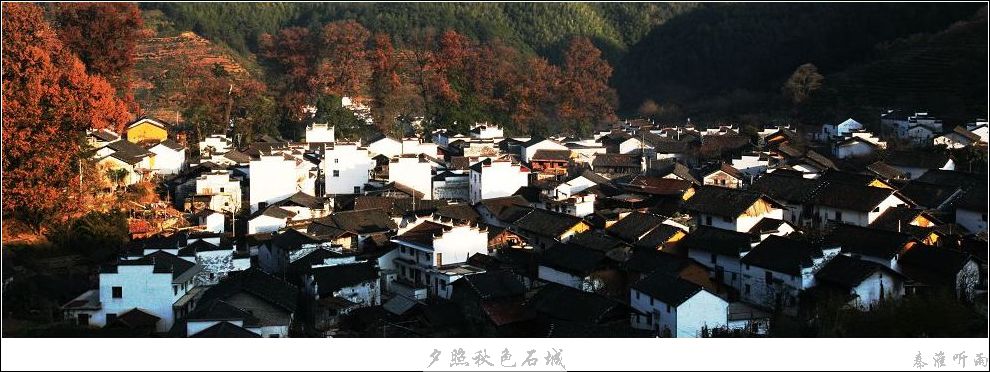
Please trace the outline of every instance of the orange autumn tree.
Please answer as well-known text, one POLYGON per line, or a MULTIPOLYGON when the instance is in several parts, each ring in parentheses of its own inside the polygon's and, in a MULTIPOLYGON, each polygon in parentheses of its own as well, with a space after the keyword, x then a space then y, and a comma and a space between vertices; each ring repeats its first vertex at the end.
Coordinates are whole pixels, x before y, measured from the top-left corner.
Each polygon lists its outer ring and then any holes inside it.
POLYGON ((572 125, 576 130, 587 129, 600 122, 614 119, 614 106, 617 100, 616 91, 607 85, 613 71, 612 67, 602 58, 600 50, 586 37, 574 37, 565 52, 560 84, 558 85, 559 99, 558 114, 559 118, 572 125))
POLYGON ((130 118, 125 106, 116 96, 113 88, 105 79, 88 75, 84 64, 64 46, 44 17, 41 7, 28 3, 10 3, 3 6, 2 22, 3 26, 3 118, 2 123, 3 217, 19 219, 39 231, 48 223, 62 219, 81 206, 76 202, 77 158, 86 128, 112 128, 119 131, 130 118))
POLYGON ((143 20, 138 6, 133 3, 103 3, 54 3, 49 5, 55 29, 64 46, 76 54, 85 65, 89 74, 98 75, 108 80, 118 93, 132 108, 136 108, 131 85, 133 78, 135 48, 142 34, 143 20))

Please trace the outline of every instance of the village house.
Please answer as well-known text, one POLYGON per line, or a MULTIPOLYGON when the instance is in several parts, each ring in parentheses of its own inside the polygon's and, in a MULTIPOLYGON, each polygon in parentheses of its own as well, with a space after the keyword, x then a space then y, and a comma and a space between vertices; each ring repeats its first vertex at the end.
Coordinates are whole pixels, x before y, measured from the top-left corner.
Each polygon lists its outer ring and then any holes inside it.
POLYGON ((861 226, 867 226, 873 222, 888 209, 894 207, 911 205, 893 189, 879 187, 863 186, 857 184, 838 182, 827 182, 815 191, 815 195, 810 202, 813 206, 814 220, 814 226, 820 226, 830 223, 846 223, 861 226))
POLYGON ((378 269, 374 262, 360 262, 313 267, 303 276, 303 284, 304 292, 314 300, 316 304, 314 317, 315 327, 321 330, 326 330, 336 326, 341 316, 346 315, 355 309, 364 307, 377 306, 382 304, 378 269))
POLYGON ((660 271, 658 271, 636 282, 630 290, 630 306, 639 313, 631 316, 631 325, 636 328, 654 330, 659 337, 703 337, 702 332, 726 326, 728 321, 728 302, 698 285, 660 271))
POLYGON ((369 179, 371 170, 375 165, 371 159, 368 150, 354 143, 326 144, 324 152, 324 163, 325 193, 330 194, 358 194, 362 192, 369 179))
POLYGON ((975 146, 981 144, 981 137, 962 126, 956 127, 950 132, 934 138, 932 143, 936 146, 944 146, 949 149, 958 149, 970 146, 975 146))
POLYGON ((527 142, 522 144, 521 145, 521 161, 525 163, 530 163, 538 150, 551 150, 570 151, 567 147, 555 141, 541 138, 534 138, 527 142))
POLYGON ((395 236, 391 241, 399 245, 399 254, 394 261, 400 272, 396 283, 401 287, 418 288, 426 288, 430 296, 445 298, 450 298, 453 282, 466 275, 472 275, 484 270, 466 264, 469 257, 475 254, 488 252, 488 241, 487 230, 483 227, 469 225, 454 221, 444 221, 438 217, 420 221, 414 226, 395 236))
POLYGON ((470 171, 460 170, 441 170, 435 175, 431 177, 433 199, 440 200, 451 200, 470 201, 470 171))
POLYGON ((955 201, 955 222, 975 234, 987 232, 987 188, 985 187, 974 187, 963 194, 955 201))
POLYGON ((917 239, 907 233, 869 228, 846 224, 837 224, 824 237, 823 247, 840 247, 842 253, 857 258, 878 263, 894 270, 900 272, 899 261, 901 254, 918 243, 917 239))
POLYGON ((711 276, 716 284, 724 284, 737 290, 743 290, 742 268, 739 260, 746 255, 758 241, 758 237, 751 234, 706 226, 700 226, 676 243, 678 249, 686 252, 688 258, 692 259, 712 271, 711 276))
POLYGON ((702 177, 703 184, 730 188, 742 188, 746 176, 738 170, 727 164, 721 164, 719 168, 706 172, 702 177))
POLYGON ((166 140, 148 147, 148 151, 154 154, 154 165, 150 168, 158 174, 167 175, 172 175, 177 174, 186 167, 186 148, 178 143, 171 139, 166 140))
POLYGON ((748 231, 762 219, 767 218, 783 219, 783 211, 780 203, 757 192, 711 186, 702 186, 685 202, 684 209, 692 213, 697 226, 711 226, 724 229, 743 232, 748 231))
POLYGON ((886 127, 892 129, 898 138, 909 140, 918 145, 930 143, 934 134, 943 132, 943 121, 930 115, 926 112, 916 112, 911 114, 897 110, 890 110, 881 115, 881 125, 886 127))
POLYGON ((822 125, 820 132, 815 135, 817 140, 825 142, 833 140, 837 138, 844 138, 852 132, 861 130, 864 128, 862 124, 851 118, 848 119, 838 124, 831 124, 829 123, 822 125))
POLYGON ((179 257, 196 263, 202 270, 196 275, 195 280, 196 285, 214 285, 232 272, 245 270, 251 267, 249 255, 237 251, 231 240, 219 239, 190 239, 190 243, 178 250, 179 257))
POLYGON ((766 173, 771 166, 771 158, 768 154, 760 152, 762 153, 744 154, 740 155, 739 159, 734 158, 731 162, 731 167, 737 170, 745 176, 745 180, 750 182, 754 179, 766 173))
POLYGON ((87 144, 94 150, 99 150, 107 145, 120 139, 120 135, 110 129, 105 128, 101 129, 87 129, 86 134, 87 144))
POLYGON ((531 168, 535 171, 543 175, 550 175, 555 176, 566 175, 571 155, 570 150, 550 150, 542 149, 536 151, 530 160, 531 168))
POLYGON ((917 244, 906 249, 898 261, 900 272, 911 279, 907 285, 910 294, 931 294, 938 291, 943 291, 953 294, 960 300, 970 303, 977 299, 978 292, 977 288, 985 288, 986 280, 980 269, 976 260, 969 254, 948 248, 917 244))
POLYGON ((980 138, 979 142, 986 145, 990 136, 990 126, 988 126, 988 121, 985 119, 978 119, 973 122, 966 124, 966 129, 976 135, 980 138))
POLYGON ((327 123, 310 123, 305 130, 305 143, 335 143, 335 127, 327 123))
POLYGON ((531 211, 511 224, 510 229, 524 237, 529 243, 539 251, 547 249, 558 243, 566 243, 573 235, 590 230, 591 226, 584 220, 575 216, 539 209, 532 209, 531 211))
POLYGON ((469 133, 472 138, 481 139, 491 139, 502 138, 504 137, 504 133, 503 129, 499 126, 494 124, 484 123, 477 123, 470 129, 469 133))
POLYGON ((796 314, 800 293, 815 286, 815 274, 841 250, 837 247, 818 247, 804 241, 776 236, 771 236, 756 246, 739 261, 743 264, 741 298, 746 302, 768 309, 778 309, 790 314, 796 314))
POLYGON ((116 264, 102 267, 99 274, 99 288, 88 291, 62 306, 65 317, 79 325, 101 327, 110 325, 130 312, 137 311, 148 315, 131 314, 127 317, 139 316, 147 319, 155 332, 167 332, 177 319, 185 315, 192 307, 192 298, 195 293, 195 276, 203 269, 198 265, 170 253, 158 250, 138 259, 120 261, 116 264))
POLYGON ((164 122, 148 117, 141 117, 127 125, 125 130, 127 140, 132 143, 152 142, 159 143, 166 140, 168 136, 168 126, 164 122))
POLYGON ((279 154, 273 154, 267 155, 263 154, 251 160, 249 168, 250 179, 249 196, 250 212, 254 213, 260 209, 266 208, 268 204, 284 199, 298 191, 296 176, 296 160, 290 156, 279 154))
POLYGON ((609 289, 605 280, 612 275, 606 274, 613 271, 612 262, 607 256, 605 251, 582 247, 571 244, 558 244, 539 254, 537 273, 539 280, 546 282, 551 282, 589 292, 603 292, 609 289))
POLYGON ((432 179, 433 163, 424 157, 417 155, 403 155, 391 158, 388 170, 388 181, 398 183, 410 188, 423 194, 423 199, 433 199, 433 183, 432 179))
POLYGON ((201 141, 198 144, 199 153, 201 158, 209 158, 213 155, 221 155, 233 150, 234 146, 233 142, 226 136, 221 134, 214 134, 206 137, 201 141))
POLYGON ((685 230, 668 219, 652 214, 640 212, 632 212, 622 217, 619 221, 604 230, 626 242, 634 245, 658 250, 674 244, 686 235, 685 230))
POLYGON ((591 168, 597 173, 605 175, 614 176, 633 174, 637 174, 643 171, 642 158, 636 155, 612 154, 597 154, 591 164, 591 168))
POLYGON ((508 160, 496 160, 486 159, 470 166, 470 202, 475 205, 482 200, 513 195, 520 187, 528 186, 530 170, 526 167, 508 160))
POLYGON ((155 166, 155 153, 149 151, 144 148, 129 141, 123 140, 118 140, 108 144, 102 148, 96 151, 97 164, 104 169, 118 171, 122 172, 123 177, 116 179, 115 182, 127 186, 134 185, 152 173, 155 166))
POLYGON ((239 180, 232 178, 232 171, 222 170, 216 170, 208 173, 205 173, 196 179, 196 195, 208 197, 209 200, 207 208, 217 211, 231 213, 236 213, 241 210, 243 194, 242 194, 239 180))
POLYGON ((835 157, 839 159, 859 158, 871 156, 876 152, 878 148, 874 143, 859 137, 852 136, 836 142, 832 146, 832 152, 835 157))
POLYGON ((822 267, 815 275, 817 291, 837 296, 851 307, 862 310, 870 310, 876 305, 884 301, 890 301, 899 299, 904 295, 905 289, 904 285, 906 278, 902 275, 883 265, 874 262, 862 260, 845 255, 839 254, 822 267))
POLYGON ((610 296, 606 296, 600 293, 589 292, 555 283, 547 283, 536 291, 526 302, 526 307, 537 313, 539 330, 546 330, 547 335, 538 335, 542 337, 578 337, 598 334, 599 337, 608 337, 616 331, 630 328, 629 323, 630 315, 633 311, 628 305, 610 296), (583 332, 577 329, 587 330, 583 332))
POLYGON ((183 328, 177 333, 189 337, 213 337, 213 333, 219 333, 220 329, 214 327, 224 327, 231 328, 223 331, 244 336, 240 328, 263 337, 272 338, 288 337, 291 329, 295 323, 299 308, 300 291, 298 287, 255 268, 232 274, 204 292, 196 305, 196 309, 185 318, 183 328), (230 325, 220 325, 226 322, 230 325))
POLYGON ((474 336, 501 337, 522 337, 528 335, 527 331, 532 328, 532 321, 535 317, 535 313, 524 305, 526 288, 509 270, 496 270, 465 276, 455 281, 452 285, 451 301, 461 308, 468 324, 467 334, 474 336))
POLYGON ((888 151, 884 162, 906 174, 911 179, 917 179, 927 171, 932 170, 955 170, 955 162, 946 155, 937 152, 923 151, 888 151))

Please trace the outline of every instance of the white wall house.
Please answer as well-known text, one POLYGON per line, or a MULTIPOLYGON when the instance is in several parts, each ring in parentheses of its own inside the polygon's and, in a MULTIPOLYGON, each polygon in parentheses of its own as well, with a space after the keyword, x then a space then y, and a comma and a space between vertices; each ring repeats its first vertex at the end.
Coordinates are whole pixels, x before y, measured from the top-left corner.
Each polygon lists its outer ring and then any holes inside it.
POLYGON ((224 135, 219 135, 215 134, 207 137, 198 143, 198 147, 201 159, 214 154, 223 154, 233 150, 233 143, 229 138, 224 135))
POLYGON ((755 247, 741 259, 743 287, 740 294, 745 302, 765 308, 779 309, 792 314, 797 310, 799 293, 816 285, 815 274, 841 250, 837 247, 830 247, 824 250, 805 242, 777 236, 772 236, 755 247))
POLYGON ((743 155, 738 159, 732 159, 731 166, 749 177, 754 178, 758 177, 766 172, 769 166, 770 157, 764 154, 755 154, 751 155, 743 155))
POLYGON ((694 217, 697 226, 709 226, 734 231, 749 232, 762 218, 783 219, 783 212, 782 205, 758 193, 742 190, 711 186, 700 187, 697 192, 687 200, 685 207, 694 217))
POLYGON ((470 131, 470 135, 472 138, 483 139, 491 139, 500 138, 504 137, 504 133, 503 129, 499 126, 494 124, 482 123, 476 123, 470 131))
POLYGON ((433 163, 416 155, 404 155, 397 157, 393 157, 390 161, 388 169, 388 181, 398 183, 413 189, 424 194, 423 199, 433 199, 433 182, 432 177, 433 163))
POLYGON ((868 156, 873 154, 875 149, 875 145, 867 141, 857 137, 851 137, 836 143, 833 148, 833 154, 840 159, 844 159, 862 157, 868 156))
POLYGON ((520 187, 529 186, 529 169, 507 160, 493 160, 487 159, 471 166, 470 179, 470 201, 473 205, 484 199, 508 196, 513 195, 520 187))
POLYGON ((657 272, 636 282, 630 290, 630 306, 640 313, 632 316, 631 323, 633 328, 654 330, 659 337, 677 337, 681 338, 700 337, 703 330, 724 327, 728 322, 728 302, 698 285, 662 272, 657 272))
POLYGON ((569 150, 567 147, 557 142, 547 139, 545 139, 540 141, 532 143, 528 143, 522 150, 522 161, 526 163, 530 162, 531 157, 539 150, 569 150))
POLYGON ((205 173, 196 179, 196 195, 200 195, 211 196, 209 208, 216 211, 237 213, 241 208, 243 194, 242 194, 239 181, 231 177, 231 171, 225 170, 217 170, 205 173))
POLYGON ((900 197, 892 189, 836 183, 829 183, 822 188, 813 202, 813 212, 816 223, 821 224, 829 222, 838 222, 860 226, 868 226, 890 208, 898 206, 909 205, 907 201, 900 197))
POLYGON ((270 204, 292 195, 297 191, 296 173, 296 160, 281 154, 263 155, 251 160, 249 167, 250 178, 249 199, 251 213, 257 212, 260 203, 270 204))
POLYGON ((171 140, 166 140, 149 148, 149 151, 155 154, 154 166, 152 168, 156 173, 168 175, 176 174, 185 169, 186 163, 186 148, 171 140))
POLYGON ((884 300, 897 300, 905 294, 904 279, 902 275, 883 265, 877 263, 839 254, 822 267, 815 275, 817 285, 836 289, 843 295, 851 297, 847 305, 862 310, 869 310, 876 304, 884 300))
POLYGON ((411 137, 409 138, 403 138, 401 142, 402 154, 409 155, 414 155, 425 154, 433 157, 437 156, 437 144, 433 143, 425 142, 418 138, 411 137))
POLYGON ((312 123, 306 127, 305 134, 305 143, 331 143, 335 142, 335 127, 326 123, 312 123))
POLYGON ((470 201, 470 171, 458 170, 449 170, 443 171, 432 177, 432 194, 434 199, 441 200, 457 200, 470 201))
POLYGON ((399 253, 394 262, 398 270, 399 285, 418 287, 426 287, 430 295, 448 299, 452 291, 451 283, 463 276, 481 272, 484 270, 465 264, 469 257, 478 253, 487 254, 488 250, 487 228, 464 224, 443 222, 439 219, 423 219, 411 228, 393 238, 391 241, 399 245, 399 253))
POLYGON ((119 316, 136 309, 159 318, 155 325, 155 332, 164 332, 169 330, 177 318, 183 315, 189 310, 190 300, 186 295, 195 285, 194 277, 201 271, 201 267, 164 251, 157 251, 139 259, 122 261, 117 265, 105 268, 99 275, 99 289, 88 291, 62 307, 66 318, 82 325, 101 327, 114 322, 119 316))
POLYGON ((390 158, 401 155, 403 147, 401 142, 392 138, 383 136, 368 143, 366 147, 370 154, 379 154, 390 158))
POLYGON ((354 194, 361 193, 370 176, 370 172, 376 164, 369 156, 368 150, 353 143, 338 143, 326 148, 324 160, 324 174, 326 185, 326 194, 354 194))

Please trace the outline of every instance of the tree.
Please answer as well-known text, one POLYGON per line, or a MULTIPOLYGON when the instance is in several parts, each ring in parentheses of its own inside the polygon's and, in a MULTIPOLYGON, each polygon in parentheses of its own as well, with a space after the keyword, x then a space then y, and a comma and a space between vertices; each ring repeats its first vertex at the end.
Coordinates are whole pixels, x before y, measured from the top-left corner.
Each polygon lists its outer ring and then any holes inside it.
POLYGON ((637 111, 641 115, 645 117, 652 117, 660 112, 660 106, 656 102, 651 99, 646 99, 640 106, 637 111))
POLYGON ((101 76, 108 80, 122 98, 132 107, 136 107, 131 89, 135 47, 142 34, 143 22, 138 6, 133 3, 105 3, 56 3, 51 6, 53 22, 60 40, 66 47, 77 55, 86 66, 88 73, 101 76))
POLYGON ((819 89, 822 85, 824 78, 818 71, 815 65, 808 63, 798 67, 782 87, 783 95, 796 105, 800 104, 806 100, 813 92, 819 89))
POLYGON ((316 98, 315 80, 311 78, 317 62, 316 49, 317 44, 308 28, 294 27, 281 30, 275 35, 263 34, 260 38, 259 43, 261 51, 260 56, 269 63, 273 71, 279 77, 276 82, 275 88, 281 98, 282 107, 287 119, 295 121, 301 121, 308 118, 302 109, 316 98))
POLYGON ((113 128, 119 132, 131 118, 124 104, 117 98, 111 85, 101 77, 87 75, 84 64, 62 44, 52 28, 45 20, 41 7, 28 3, 10 3, 3 6, 3 115, 2 126, 3 158, 3 216, 20 219, 39 232, 47 222, 65 217, 75 209, 83 207, 72 201, 76 189, 72 185, 77 179, 77 158, 85 129, 113 128))
POLYGON ((615 91, 607 85, 613 69, 601 56, 601 52, 587 37, 574 37, 565 52, 559 94, 558 116, 572 127, 575 132, 587 131, 591 126, 603 121, 614 119, 614 105, 617 99, 615 91))
POLYGON ((319 60, 316 72, 314 85, 318 86, 321 93, 340 96, 354 96, 361 95, 364 91, 371 74, 371 67, 368 57, 368 44, 371 36, 370 32, 357 22, 351 20, 330 23, 323 27, 320 42, 317 47, 319 60))

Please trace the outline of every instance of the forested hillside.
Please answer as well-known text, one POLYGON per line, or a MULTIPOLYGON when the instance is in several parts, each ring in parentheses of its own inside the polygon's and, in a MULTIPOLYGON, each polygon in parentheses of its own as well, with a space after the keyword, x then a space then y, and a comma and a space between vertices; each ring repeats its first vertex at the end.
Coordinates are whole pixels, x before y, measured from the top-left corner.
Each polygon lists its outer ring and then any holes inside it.
POLYGON ((208 38, 220 41, 243 53, 257 51, 259 35, 292 26, 310 27, 341 20, 356 20, 373 32, 384 32, 406 41, 415 30, 430 27, 441 30, 450 28, 475 39, 488 40, 497 38, 516 48, 526 51, 552 54, 560 50, 570 35, 583 35, 595 40, 598 47, 603 49, 608 57, 615 57, 646 34, 655 26, 684 12, 699 7, 691 3, 421 3, 141 3, 142 9, 158 9, 170 18, 177 30, 191 30, 208 38))
MULTIPOLYGON (((787 109, 788 102, 780 97, 780 86, 798 66, 808 63, 815 64, 829 86, 829 76, 855 66, 875 61, 880 67, 900 49, 884 47, 894 41, 914 35, 940 32, 956 21, 970 18, 983 4, 762 4, 721 4, 703 7, 675 18, 657 27, 631 48, 617 68, 614 83, 619 93, 622 107, 628 111, 634 110, 647 98, 681 116, 722 117, 757 113, 766 116, 778 114, 772 108, 787 109)), ((987 55, 985 32, 981 43, 976 40, 962 48, 942 49, 944 59, 963 58, 973 53, 987 55)), ((930 65, 913 65, 902 58, 902 69, 927 69, 930 65)), ((951 34, 943 36, 939 43, 956 43, 951 34)), ((861 74, 849 74, 844 79, 866 77, 861 74)), ((891 91, 889 97, 898 93, 891 91)))

